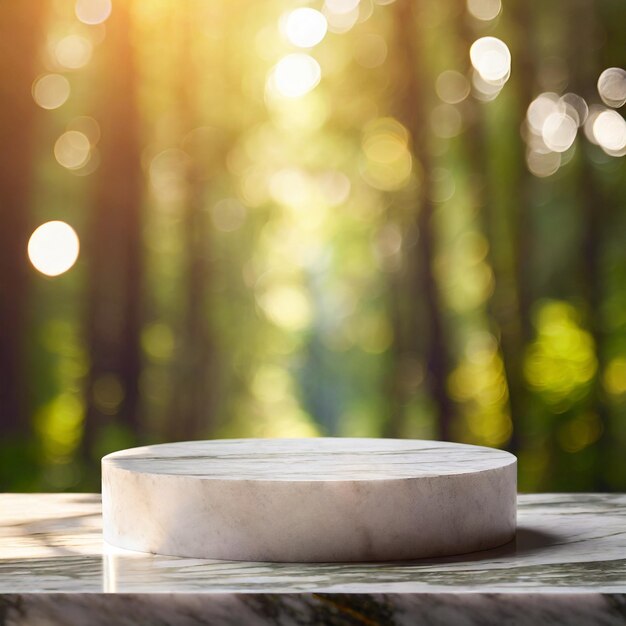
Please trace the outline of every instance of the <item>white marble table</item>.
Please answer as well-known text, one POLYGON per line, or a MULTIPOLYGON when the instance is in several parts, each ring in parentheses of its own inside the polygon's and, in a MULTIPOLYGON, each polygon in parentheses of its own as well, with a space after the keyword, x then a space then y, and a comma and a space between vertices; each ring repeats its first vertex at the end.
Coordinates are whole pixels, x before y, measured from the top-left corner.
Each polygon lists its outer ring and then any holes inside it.
POLYGON ((357 564, 278 564, 200 560, 142 554, 102 546, 100 496, 90 494, 0 495, 0 625, 55 625, 206 624, 253 625, 259 624, 448 625, 626 624, 626 495, 578 494, 520 495, 518 502, 518 531, 516 541, 492 550, 460 556, 409 562, 357 564))

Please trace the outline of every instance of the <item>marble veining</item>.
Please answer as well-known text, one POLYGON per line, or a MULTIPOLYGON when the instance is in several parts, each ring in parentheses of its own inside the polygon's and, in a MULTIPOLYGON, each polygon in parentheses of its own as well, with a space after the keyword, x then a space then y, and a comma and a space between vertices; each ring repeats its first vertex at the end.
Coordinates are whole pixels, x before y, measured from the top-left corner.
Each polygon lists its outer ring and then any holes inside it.
POLYGON ((408 562, 349 564, 290 564, 235 562, 180 558, 130 552, 102 543, 100 497, 92 494, 0 494, 0 625, 117 625, 146 624, 177 625, 362 624, 457 626, 564 624, 626 624, 626 494, 540 494, 519 496, 517 540, 495 549, 459 556, 408 562))
POLYGON ((166 474, 234 480, 312 481, 359 480, 379 480, 437 476, 479 472, 515 464, 516 460, 510 453, 497 449, 444 442, 416 440, 354 438, 309 438, 305 439, 241 439, 182 442, 135 448, 112 453, 103 458, 103 465, 136 472, 155 474, 166 474))
POLYGON ((302 564, 239 562, 181 558, 134 552, 112 547, 102 541, 99 496, 94 494, 1 494, 0 499, 0 593, 103 591, 123 593, 178 592, 263 592, 440 593, 480 592, 485 593, 525 592, 542 593, 626 593, 626 494, 544 494, 520 495, 518 503, 518 531, 516 540, 498 548, 459 556, 401 562, 345 564, 302 564))
POLYGON ((383 561, 458 554, 499 546, 511 540, 515 531, 516 497, 516 460, 513 455, 496 449, 429 441, 378 439, 316 438, 308 439, 220 440, 157 445, 110 454, 102 461, 103 526, 105 539, 114 546, 146 552, 198 558, 291 562, 383 561))

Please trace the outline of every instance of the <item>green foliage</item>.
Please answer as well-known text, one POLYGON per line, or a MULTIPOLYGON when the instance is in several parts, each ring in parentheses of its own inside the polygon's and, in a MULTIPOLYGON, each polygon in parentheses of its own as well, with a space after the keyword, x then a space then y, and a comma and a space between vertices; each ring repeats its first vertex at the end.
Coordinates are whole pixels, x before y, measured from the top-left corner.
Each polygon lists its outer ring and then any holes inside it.
MULTIPOLYGON (((521 490, 626 489, 626 181, 623 150, 605 145, 593 121, 605 108, 595 86, 602 70, 620 63, 624 7, 608 0, 587 6, 580 16, 569 3, 543 4, 512 1, 485 20, 498 2, 326 2, 329 31, 315 47, 300 49, 289 40, 285 17, 295 7, 289 2, 126 0, 98 25, 79 22, 72 2, 54 0, 38 35, 38 48, 30 51, 36 74, 61 74, 70 81, 70 99, 39 114, 32 141, 28 206, 32 226, 57 218, 74 226, 81 240, 78 266, 56 279, 31 271, 27 318, 23 320, 26 407, 19 432, 0 419, 0 486, 12 490, 98 489, 98 458, 114 449, 174 439, 223 437, 389 436, 435 438, 445 433, 461 442, 509 448, 518 454, 521 490), (588 101, 590 120, 569 138, 532 127, 527 107, 543 92, 568 125, 574 114, 557 97, 572 90, 588 101), (490 80, 501 59, 472 68, 469 51, 473 41, 489 35, 507 43, 512 57, 510 75, 490 80), (107 191, 123 192, 135 182, 142 190, 132 234, 107 214, 107 191), (68 129, 85 134, 90 146, 86 162, 69 168, 53 147, 68 129), (136 136, 142 156, 134 171, 122 170, 120 147, 136 136), (103 267, 122 284, 106 299, 93 288, 103 267), (569 19, 581 23, 581 46, 568 31, 569 19), (115 232, 128 234, 128 241, 103 240, 115 232), (138 327, 125 326, 127 314, 137 315, 138 327), (135 273, 129 246, 140 261, 135 273)), ((604 117, 609 131, 624 132, 615 118, 604 117)))

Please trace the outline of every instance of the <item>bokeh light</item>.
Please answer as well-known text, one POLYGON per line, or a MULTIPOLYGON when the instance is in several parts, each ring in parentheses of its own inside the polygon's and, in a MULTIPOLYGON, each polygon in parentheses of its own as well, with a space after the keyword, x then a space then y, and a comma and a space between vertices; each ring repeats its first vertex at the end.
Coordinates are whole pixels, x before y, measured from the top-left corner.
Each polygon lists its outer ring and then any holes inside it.
POLYGON ((569 149, 572 145, 576 137, 578 125, 576 120, 564 111, 554 111, 547 116, 542 126, 541 136, 546 146, 552 151, 561 153, 569 149))
POLYGON ((70 121, 67 125, 66 129, 69 131, 77 131, 85 135, 88 139, 92 147, 98 144, 101 134, 100 126, 96 120, 89 116, 79 116, 70 121))
POLYGON ((307 294, 301 287, 291 284, 273 283, 257 296, 257 301, 270 321, 276 325, 292 332, 302 331, 308 327, 312 320, 312 308, 307 294))
POLYGON ((351 12, 358 8, 361 0, 325 0, 325 8, 334 13, 339 14, 346 14, 351 12))
POLYGON ((58 41, 54 49, 54 55, 57 62, 60 66, 69 69, 79 69, 85 66, 91 59, 93 48, 92 42, 85 37, 74 34, 65 37, 58 41))
POLYGON ((73 170, 80 168, 88 162, 90 154, 91 145, 89 139, 84 133, 75 130, 71 130, 62 134, 56 142, 54 148, 54 154, 56 159, 59 164, 68 169, 73 170))
POLYGON ((359 5, 359 0, 327 0, 324 4, 322 11, 327 20, 328 28, 329 31, 339 34, 348 32, 357 22, 360 16, 359 5))
POLYGON ((597 368, 597 362, 592 335, 580 327, 578 311, 568 303, 560 301, 547 301, 540 304, 536 313, 534 322, 537 330, 537 338, 528 349, 524 365, 524 371, 529 384, 544 398, 547 403, 564 410, 585 394, 597 368))
POLYGON ((272 174, 269 181, 269 190, 272 197, 276 202, 284 206, 303 213, 308 209, 312 208, 311 205, 314 191, 313 186, 313 182, 307 172, 298 168, 285 168, 277 171, 272 174))
POLYGON ((503 86, 506 81, 492 82, 485 81, 479 73, 475 70, 472 71, 472 81, 473 95, 479 100, 486 102, 494 100, 498 96, 501 91, 503 86))
POLYGON ((626 152, 626 122, 620 114, 613 110, 606 110, 601 112, 595 117, 592 128, 594 137, 596 141, 604 151, 612 156, 623 156, 626 152))
POLYGON ((581 127, 585 122, 589 113, 589 108, 584 98, 574 93, 569 92, 563 95, 560 99, 561 106, 563 106, 566 111, 572 118, 576 120, 578 126, 581 127))
POLYGON ((593 144, 598 145, 597 141, 594 134, 593 127, 595 121, 600 113, 606 110, 604 106, 596 104, 592 104, 589 108, 588 115, 584 124, 583 125, 583 131, 588 141, 593 144))
POLYGON ((325 36, 327 31, 327 21, 323 14, 315 9, 307 7, 300 7, 287 14, 281 21, 281 26, 283 31, 289 42, 298 47, 305 48, 309 48, 313 47, 321 42, 325 36))
POLYGON ((77 18, 82 22, 89 25, 94 25, 99 24, 107 20, 110 15, 112 7, 111 0, 77 0, 75 6, 75 13, 77 18))
POLYGON ((39 226, 32 234, 28 243, 28 256, 33 266, 40 272, 48 276, 57 276, 69 270, 76 262, 79 252, 79 239, 73 228, 63 221, 50 221, 39 226))
POLYGON ((531 130, 536 134, 541 135, 544 123, 550 114, 558 111, 559 96, 551 92, 547 92, 539 95, 532 101, 528 107, 526 117, 527 122, 531 130))
POLYGON ((547 177, 557 172, 560 166, 568 162, 574 152, 569 150, 573 145, 577 136, 579 127, 586 127, 589 114, 589 109, 585 99, 574 93, 567 93, 562 96, 552 92, 545 92, 538 95, 528 106, 525 121, 522 132, 527 144, 526 160, 529 171, 537 177, 547 177))
POLYGON ((451 374, 448 383, 450 394, 463 408, 465 426, 477 443, 494 446, 503 445, 510 437, 512 430, 512 424, 507 406, 508 393, 502 360, 500 356, 497 341, 490 333, 477 332, 471 335, 467 343, 464 356, 460 363, 451 374))
POLYGON ((63 105, 69 97, 71 89, 68 79, 59 74, 47 74, 36 79, 33 84, 32 91, 33 98, 38 105, 43 108, 48 110, 55 109, 63 105))
POLYGON ((280 95, 290 98, 297 98, 306 94, 316 87, 321 78, 321 69, 317 61, 309 55, 301 53, 294 53, 283 57, 277 64, 274 69, 272 74, 273 84, 280 95))
POLYGON ((604 387, 609 394, 616 396, 621 396, 626 394, 626 358, 622 357, 616 357, 609 362, 603 374, 603 383, 604 387))
POLYGON ((469 13, 474 17, 482 21, 489 21, 495 19, 500 13, 502 9, 501 0, 467 0, 467 8, 469 13))
POLYGON ((470 91, 470 84, 466 77, 458 71, 446 70, 437 77, 435 85, 437 95, 442 101, 448 104, 457 104, 466 99, 470 91))
POLYGON ((212 207, 211 214, 213 223, 217 229, 223 232, 231 232, 240 228, 243 224, 246 218, 247 212, 246 207, 238 200, 234 198, 226 198, 218 202, 212 207))
POLYGON ((381 118, 369 123, 364 130, 362 148, 365 158, 362 164, 361 173, 366 181, 373 187, 382 190, 393 190, 401 188, 408 182, 412 169, 412 158, 408 146, 409 134, 405 127, 393 118, 381 118))
POLYGON ((526 157, 527 166, 530 172, 537 177, 544 178, 552 175, 557 172, 561 164, 561 153, 530 148, 527 152, 526 157))
POLYGON ((626 72, 623 68, 611 67, 603 71, 598 79, 597 88, 602 101, 608 106, 615 108, 621 107, 626 101, 626 72))
POLYGON ((503 84, 508 78, 510 74, 511 64, 511 54, 506 44, 498 38, 489 36, 480 38, 473 43, 470 49, 470 59, 473 66, 483 80, 492 84, 503 84))

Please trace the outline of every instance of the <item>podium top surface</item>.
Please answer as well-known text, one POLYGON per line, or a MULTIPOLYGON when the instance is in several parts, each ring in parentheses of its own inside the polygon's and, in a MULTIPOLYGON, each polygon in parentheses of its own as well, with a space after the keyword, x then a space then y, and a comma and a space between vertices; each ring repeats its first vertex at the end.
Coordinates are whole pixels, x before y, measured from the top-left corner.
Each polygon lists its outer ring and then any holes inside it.
POLYGON ((386 480, 458 475, 498 469, 515 463, 517 458, 507 452, 491 448, 453 443, 420 440, 339 438, 313 438, 309 439, 241 439, 196 441, 154 445, 119 451, 103 457, 103 463, 120 469, 149 474, 194 476, 199 478, 229 480, 307 481, 339 481, 386 480))

